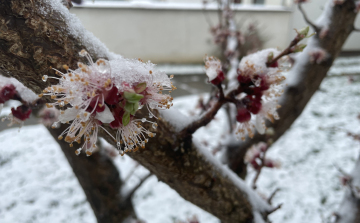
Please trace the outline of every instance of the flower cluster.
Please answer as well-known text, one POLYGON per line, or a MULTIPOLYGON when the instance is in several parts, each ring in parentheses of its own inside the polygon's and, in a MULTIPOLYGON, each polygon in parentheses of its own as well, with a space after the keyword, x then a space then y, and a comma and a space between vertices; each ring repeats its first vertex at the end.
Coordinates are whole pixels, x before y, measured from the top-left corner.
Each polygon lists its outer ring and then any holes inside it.
POLYGON ((280 162, 264 157, 268 149, 269 148, 267 144, 263 142, 261 142, 257 144, 252 146, 247 152, 245 156, 245 162, 250 164, 255 170, 259 170, 263 165, 263 167, 274 168, 279 168, 280 166, 280 162))
MULTIPOLYGON (((15 108, 11 108, 11 114, 1 120, 4 121, 7 119, 11 121, 10 122, 9 126, 13 125, 14 124, 21 124, 27 119, 28 119, 32 111, 32 109, 26 103, 15 108)), ((0 114, 4 103, 12 99, 19 98, 18 93, 16 88, 13 84, 9 82, 0 88, 0 114)), ((9 81, 8 79, 5 80, 9 81)))
POLYGON ((273 63, 268 66, 266 65, 268 61, 271 61, 275 54, 280 54, 276 49, 269 49, 260 51, 243 58, 240 63, 237 72, 237 80, 240 86, 241 92, 236 105, 237 109, 237 113, 236 118, 239 124, 237 133, 243 141, 248 133, 251 138, 254 135, 253 130, 255 126, 260 135, 265 133, 265 119, 272 121, 279 118, 276 109, 279 107, 276 100, 282 93, 281 83, 285 78, 281 73, 278 62, 273 63), (251 119, 252 115, 257 117, 255 123, 251 119))
POLYGON ((60 108, 59 122, 72 124, 57 138, 63 139, 72 146, 74 142, 81 143, 83 138, 84 142, 80 148, 76 150, 76 154, 80 154, 81 150, 85 150, 87 155, 90 156, 96 147, 97 136, 100 127, 105 130, 116 142, 121 155, 129 151, 136 150, 140 147, 144 148, 149 136, 154 138, 155 134, 141 126, 141 122, 151 122, 153 128, 156 128, 157 124, 146 119, 135 119, 135 113, 144 106, 148 107, 150 113, 150 117, 154 117, 150 109, 164 109, 172 107, 172 97, 167 94, 163 94, 162 91, 166 90, 170 91, 176 89, 171 83, 169 78, 165 73, 153 71, 154 65, 149 62, 145 63, 139 60, 119 59, 108 61, 104 59, 99 59, 95 63, 85 50, 81 50, 80 55, 87 58, 89 65, 78 62, 78 68, 74 71, 64 64, 63 68, 68 72, 63 73, 58 70, 55 71, 60 77, 50 77, 44 74, 43 79, 45 82, 49 78, 53 78, 58 79, 59 83, 50 87, 46 88, 40 96, 49 95, 55 102, 47 104, 48 109, 55 106, 60 108), (107 123, 110 128, 117 130, 115 138, 101 126, 107 123))

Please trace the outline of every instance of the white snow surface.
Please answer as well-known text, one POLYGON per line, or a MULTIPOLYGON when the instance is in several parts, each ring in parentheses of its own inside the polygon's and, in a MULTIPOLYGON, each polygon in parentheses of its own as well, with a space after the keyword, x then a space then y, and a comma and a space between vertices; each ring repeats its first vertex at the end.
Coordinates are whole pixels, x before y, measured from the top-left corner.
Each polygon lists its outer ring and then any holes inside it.
MULTIPOLYGON (((274 205, 283 203, 282 208, 269 216, 273 222, 290 223, 299 223, 320 222, 338 209, 346 189, 341 186, 339 178, 341 175, 334 166, 334 164, 350 173, 358 156, 360 147, 359 143, 346 136, 346 131, 360 133, 360 122, 355 118, 360 112, 360 79, 357 75, 354 82, 349 82, 347 77, 338 77, 326 78, 301 115, 287 132, 270 149, 267 156, 280 161, 282 165, 280 169, 264 169, 257 183, 259 192, 267 197, 277 188, 281 189, 273 200, 274 205)), ((51 222, 79 222, 94 223, 96 220, 81 188, 64 156, 56 143, 42 125, 24 126, 18 133, 18 127, 0 131, 0 223, 51 222)), ((219 223, 218 219, 181 198, 176 192, 152 176, 136 191, 133 200, 137 214, 148 223, 172 223, 177 220, 197 215, 201 223, 219 223)), ((228 126, 224 115, 224 111, 220 110, 215 119, 209 125, 198 130, 195 134, 196 140, 209 150, 213 151, 221 146, 219 142, 227 134, 228 126)), ((187 116, 192 117, 199 112, 195 110, 198 95, 174 99, 174 107, 187 116)), ((122 179, 126 178, 136 164, 130 157, 116 157, 114 161, 120 170, 122 179)), ((124 187, 131 188, 139 182, 139 178, 149 172, 144 168, 139 166, 124 187)), ((250 168, 246 182, 249 186, 256 172, 250 168)), ((221 152, 217 152, 215 158, 221 157, 221 152)), ((343 63, 336 62, 337 68, 342 69, 338 65, 343 63)))

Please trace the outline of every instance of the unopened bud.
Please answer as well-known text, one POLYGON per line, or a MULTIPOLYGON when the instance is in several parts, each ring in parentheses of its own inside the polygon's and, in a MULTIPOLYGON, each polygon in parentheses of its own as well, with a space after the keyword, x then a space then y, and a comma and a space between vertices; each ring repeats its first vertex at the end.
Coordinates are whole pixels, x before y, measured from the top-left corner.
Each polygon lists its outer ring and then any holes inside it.
POLYGON ((294 46, 292 49, 292 50, 294 53, 301 52, 302 52, 307 45, 305 44, 301 44, 294 46))
POLYGON ((272 53, 271 51, 268 55, 267 60, 268 63, 272 61, 274 57, 273 51, 272 53))
POLYGON ((298 31, 299 30, 296 30, 300 38, 302 39, 307 37, 310 27, 308 26, 307 26, 303 28, 298 31))

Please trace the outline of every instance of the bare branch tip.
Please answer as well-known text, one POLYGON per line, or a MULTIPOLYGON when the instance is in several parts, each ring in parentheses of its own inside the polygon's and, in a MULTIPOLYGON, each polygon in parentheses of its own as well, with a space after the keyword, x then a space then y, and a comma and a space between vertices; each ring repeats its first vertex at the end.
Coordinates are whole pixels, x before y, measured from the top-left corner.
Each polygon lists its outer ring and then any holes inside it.
POLYGON ((298 8, 303 16, 303 17, 307 24, 311 26, 315 31, 317 33, 319 33, 321 29, 310 20, 307 15, 305 11, 302 7, 302 3, 298 3, 298 8))

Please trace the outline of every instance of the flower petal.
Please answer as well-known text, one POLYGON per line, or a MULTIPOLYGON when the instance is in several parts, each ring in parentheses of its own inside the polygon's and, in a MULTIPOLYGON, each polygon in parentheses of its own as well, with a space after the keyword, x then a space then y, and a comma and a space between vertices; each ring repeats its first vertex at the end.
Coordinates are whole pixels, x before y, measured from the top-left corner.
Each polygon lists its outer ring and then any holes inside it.
POLYGON ((105 105, 105 110, 102 112, 97 112, 96 116, 94 117, 103 123, 110 123, 116 119, 114 117, 107 105, 105 103, 104 107, 105 105))
POLYGON ((65 123, 69 121, 74 120, 79 112, 79 109, 71 108, 69 108, 65 110, 64 114, 60 114, 59 116, 59 120, 61 123, 65 123))

